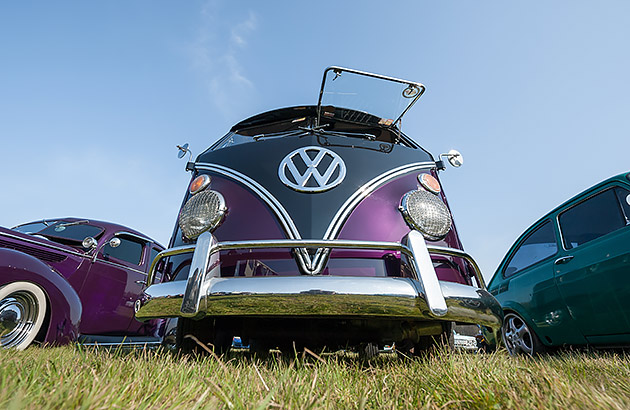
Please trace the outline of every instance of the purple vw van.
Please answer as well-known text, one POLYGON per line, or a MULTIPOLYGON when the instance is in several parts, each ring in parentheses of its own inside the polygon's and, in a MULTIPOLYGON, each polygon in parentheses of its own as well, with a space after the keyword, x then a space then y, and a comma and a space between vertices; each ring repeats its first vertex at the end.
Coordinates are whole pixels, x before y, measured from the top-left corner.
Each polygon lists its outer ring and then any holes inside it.
MULTIPOLYGON (((224 352, 236 335, 255 352, 264 353, 270 348, 291 349, 295 346, 342 348, 376 349, 395 343, 397 348, 411 353, 425 349, 442 335, 451 340, 453 324, 479 324, 493 333, 501 327, 502 314, 498 302, 487 292, 476 262, 463 250, 437 174, 445 169, 444 159, 458 167, 463 157, 455 150, 436 158, 400 130, 401 119, 426 89, 423 84, 333 66, 325 70, 317 105, 282 108, 259 114, 238 123, 222 138, 186 166, 192 174, 169 247, 153 263, 146 291, 137 306, 137 319, 178 318, 177 343, 183 348, 193 341, 187 334, 224 352)), ((189 152, 187 144, 179 149, 182 156, 189 152)))
POLYGON ((125 226, 93 220, 74 218, 59 218, 28 223, 9 229, 0 227, 0 347, 23 349, 33 343, 44 344, 63 344, 77 340, 87 344, 157 344, 161 342, 160 321, 139 322, 134 317, 134 305, 145 285, 148 270, 154 257, 164 249, 160 244, 140 233, 125 226))

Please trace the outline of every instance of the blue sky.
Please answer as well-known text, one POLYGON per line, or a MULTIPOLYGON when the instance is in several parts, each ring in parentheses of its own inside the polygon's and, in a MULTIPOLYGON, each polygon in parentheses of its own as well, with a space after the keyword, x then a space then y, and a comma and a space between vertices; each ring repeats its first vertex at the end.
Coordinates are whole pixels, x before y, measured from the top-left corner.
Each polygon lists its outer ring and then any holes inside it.
POLYGON ((476 257, 488 279, 513 240, 539 216, 594 183, 629 169, 630 102, 629 3, 624 1, 438 1, 335 1, 302 2, 216 1, 0 2, 0 225, 7 226, 45 217, 76 216, 115 221, 137 229, 167 244, 189 176, 176 158, 175 144, 189 142, 196 155, 225 133, 233 123, 258 112, 289 105, 315 103, 324 67, 339 65, 423 82, 428 90, 406 117, 402 129, 435 155, 455 147, 463 153, 466 162, 461 169, 450 168, 441 175, 465 249, 476 257))

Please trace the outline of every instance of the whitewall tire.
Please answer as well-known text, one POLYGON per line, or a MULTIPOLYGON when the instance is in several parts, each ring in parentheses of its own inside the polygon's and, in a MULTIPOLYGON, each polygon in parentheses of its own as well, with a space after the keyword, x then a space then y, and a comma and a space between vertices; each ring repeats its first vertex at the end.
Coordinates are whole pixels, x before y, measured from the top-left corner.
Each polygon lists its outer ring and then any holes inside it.
POLYGON ((3 348, 14 348, 19 350, 23 350, 31 344, 39 332, 44 322, 47 306, 46 296, 43 290, 37 285, 30 282, 14 282, 0 287, 0 346, 3 348))

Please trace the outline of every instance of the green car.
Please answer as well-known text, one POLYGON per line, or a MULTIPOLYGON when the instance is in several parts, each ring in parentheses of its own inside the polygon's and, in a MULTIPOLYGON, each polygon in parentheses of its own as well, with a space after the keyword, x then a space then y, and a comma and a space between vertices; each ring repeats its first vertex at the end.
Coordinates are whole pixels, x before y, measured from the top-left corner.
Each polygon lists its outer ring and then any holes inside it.
POLYGON ((502 306, 505 316, 502 328, 503 340, 510 353, 535 355, 552 346, 575 345, 588 345, 602 347, 619 347, 630 346, 630 173, 610 178, 590 188, 564 203, 544 216, 523 233, 510 249, 499 266, 488 286, 488 290, 495 296, 502 306))

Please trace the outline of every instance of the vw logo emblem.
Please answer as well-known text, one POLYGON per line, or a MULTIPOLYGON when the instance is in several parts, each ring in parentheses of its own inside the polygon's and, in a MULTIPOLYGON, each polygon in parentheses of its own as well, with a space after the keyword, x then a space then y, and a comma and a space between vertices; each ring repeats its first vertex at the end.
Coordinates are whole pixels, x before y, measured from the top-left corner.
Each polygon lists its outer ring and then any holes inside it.
POLYGON ((297 191, 315 193, 329 190, 340 184, 346 176, 346 168, 345 164, 340 156, 334 152, 328 149, 316 146, 309 146, 295 150, 287 155, 280 163, 278 170, 278 174, 281 181, 287 186, 297 191))

